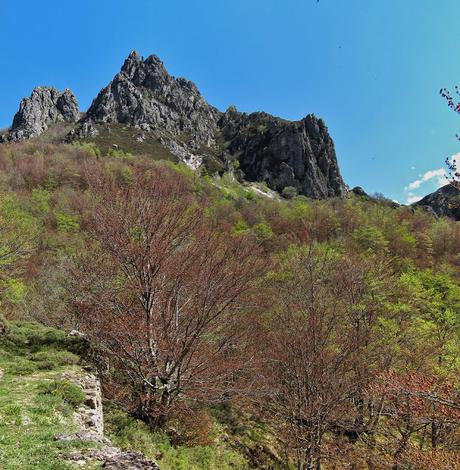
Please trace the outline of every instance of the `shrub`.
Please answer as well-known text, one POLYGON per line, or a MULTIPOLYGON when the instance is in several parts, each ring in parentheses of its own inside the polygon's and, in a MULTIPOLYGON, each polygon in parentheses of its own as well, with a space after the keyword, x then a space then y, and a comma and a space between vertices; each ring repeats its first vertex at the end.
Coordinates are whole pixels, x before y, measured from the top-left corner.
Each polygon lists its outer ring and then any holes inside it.
POLYGON ((38 369, 53 369, 57 367, 69 365, 76 365, 79 361, 79 357, 71 352, 67 351, 46 350, 34 353, 30 359, 32 361, 38 363, 38 369))
POLYGON ((273 236, 273 232, 270 226, 265 223, 258 223, 253 226, 252 229, 253 232, 259 242, 264 242, 270 240, 273 236))
POLYGON ((38 393, 42 395, 49 395, 53 396, 58 397, 70 405, 75 408, 77 407, 85 401, 85 395, 82 389, 76 385, 66 381, 54 381, 49 383, 39 384, 38 387, 38 393))
POLYGON ((0 313, 0 338, 8 333, 9 329, 8 323, 4 317, 0 313))
POLYGON ((282 191, 282 197, 286 199, 292 199, 298 195, 298 193, 297 189, 291 186, 286 186, 282 191))
MULTIPOLYGON (((105 414, 106 429, 109 436, 115 445, 124 449, 132 449, 142 452, 147 456, 157 461, 162 470, 246 470, 250 468, 244 457, 236 451, 222 446, 196 445, 191 447, 181 446, 173 446, 165 433, 152 431, 145 423, 132 418, 118 409, 108 408, 105 414)), ((208 416, 205 421, 209 420, 208 416)))

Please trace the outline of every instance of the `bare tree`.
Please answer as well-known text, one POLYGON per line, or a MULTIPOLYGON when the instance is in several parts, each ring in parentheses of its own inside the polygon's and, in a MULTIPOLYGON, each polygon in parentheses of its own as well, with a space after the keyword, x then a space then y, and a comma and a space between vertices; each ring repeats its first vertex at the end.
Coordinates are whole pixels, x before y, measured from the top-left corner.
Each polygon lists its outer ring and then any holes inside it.
MULTIPOLYGON (((418 459, 423 456, 425 447, 429 447, 432 454, 441 448, 445 453, 438 461, 439 468, 457 468, 453 466, 441 466, 442 459, 448 457, 450 449, 447 443, 447 436, 458 426, 460 418, 460 403, 455 385, 447 379, 414 371, 403 373, 391 370, 379 375, 367 392, 371 395, 382 398, 382 413, 386 421, 386 426, 380 426, 380 441, 383 448, 387 446, 391 449, 393 470, 412 467, 411 458, 417 457, 412 462, 416 464, 418 459), (418 439, 414 442, 414 435, 418 435, 418 439), (415 449, 414 443, 418 443, 415 449)), ((458 451, 454 445, 454 454, 458 451)))
POLYGON ((171 406, 179 399, 209 400, 219 398, 234 389, 235 378, 250 361, 246 349, 251 345, 248 335, 251 331, 247 326, 250 316, 246 308, 250 292, 266 265, 255 244, 249 240, 226 235, 206 222, 203 209, 197 202, 184 179, 166 168, 159 166, 146 172, 136 168, 129 182, 120 184, 113 178, 90 178, 92 204, 86 218, 86 227, 91 236, 88 255, 83 257, 74 272, 72 309, 81 322, 82 329, 99 348, 110 365, 115 368, 110 375, 112 391, 136 414, 155 426, 163 425, 171 406))
POLYGON ((380 370, 386 370, 391 363, 378 339, 375 326, 380 316, 385 315, 382 299, 383 292, 389 293, 389 269, 376 257, 361 258, 348 253, 344 255, 314 244, 307 247, 292 248, 282 263, 280 273, 272 279, 278 301, 269 322, 269 383, 272 391, 273 409, 283 423, 287 440, 295 451, 298 470, 320 469, 323 461, 339 461, 338 455, 347 453, 358 440, 371 444, 375 427, 378 423, 381 404, 367 395, 368 386, 380 370))
MULTIPOLYGON (((448 179, 451 185, 452 185, 458 189, 460 189, 460 170, 459 165, 455 157, 451 159, 446 158, 445 162, 448 168, 448 179)), ((453 95, 449 90, 445 88, 440 88, 440 95, 447 101, 448 107, 457 113, 460 113, 460 103, 457 97, 457 102, 453 95)), ((455 95, 460 96, 460 90, 458 86, 455 86, 455 95)), ((459 134, 456 134, 457 140, 460 140, 459 134)))
POLYGON ((270 380, 274 410, 284 424, 285 435, 296 454, 298 470, 320 469, 325 454, 324 437, 330 423, 336 421, 350 409, 350 398, 354 390, 352 356, 355 346, 344 327, 346 314, 338 298, 333 297, 333 261, 330 254, 322 252, 318 245, 307 248, 297 248, 285 264, 286 269, 275 282, 280 301, 270 323, 271 334, 269 334, 270 380))

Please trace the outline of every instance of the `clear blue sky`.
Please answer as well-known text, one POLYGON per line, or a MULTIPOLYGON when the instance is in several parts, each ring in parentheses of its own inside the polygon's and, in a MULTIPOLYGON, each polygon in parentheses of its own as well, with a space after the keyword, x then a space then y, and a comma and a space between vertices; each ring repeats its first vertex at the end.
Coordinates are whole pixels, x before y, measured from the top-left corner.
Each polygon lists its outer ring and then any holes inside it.
POLYGON ((0 40, 3 45, 0 57, 0 128, 9 125, 22 97, 28 95, 35 85, 52 85, 58 88, 70 87, 77 95, 81 107, 84 111, 100 89, 113 77, 130 50, 135 49, 145 56, 154 53, 160 56, 171 73, 194 80, 207 100, 223 110, 233 103, 242 111, 262 110, 290 119, 298 119, 312 112, 324 118, 334 139, 343 175, 349 186, 361 185, 369 192, 380 192, 402 202, 435 190, 444 158, 460 151, 455 135, 460 129, 460 118, 448 109, 438 94, 439 89, 460 83, 460 58, 457 53, 460 36, 460 0, 249 0, 139 0, 19 1, 3 0, 0 12, 0 40))

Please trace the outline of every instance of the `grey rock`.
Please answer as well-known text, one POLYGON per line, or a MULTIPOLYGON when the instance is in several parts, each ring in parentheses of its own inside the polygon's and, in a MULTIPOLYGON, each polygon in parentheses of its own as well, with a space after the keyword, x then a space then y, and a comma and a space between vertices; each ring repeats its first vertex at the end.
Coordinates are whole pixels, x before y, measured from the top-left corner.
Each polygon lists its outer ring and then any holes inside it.
POLYGON ((288 121, 263 113, 241 114, 232 106, 222 117, 218 123, 228 151, 232 157, 238 159, 240 168, 246 180, 253 181, 264 181, 272 189, 280 192, 288 186, 297 189, 298 193, 312 198, 341 197, 346 194, 346 187, 340 174, 333 142, 323 121, 311 114, 299 121, 288 121))
POLYGON ((239 160, 239 175, 252 182, 266 182, 270 188, 281 192, 286 186, 292 186, 301 194, 315 198, 343 196, 347 191, 340 174, 333 142, 323 121, 311 114, 299 121, 291 122, 263 113, 244 114, 232 107, 224 114, 205 101, 194 84, 182 78, 174 78, 167 71, 159 58, 153 54, 144 60, 137 52, 132 52, 110 84, 99 93, 71 138, 90 138, 97 135, 97 126, 115 123, 135 127, 143 131, 139 139, 144 140, 147 133, 153 134, 173 155, 193 168, 200 166, 208 154, 220 161, 222 168, 228 168, 230 160, 239 160))
MULTIPOLYGON (((138 53, 133 51, 125 61, 120 71, 108 86, 101 91, 91 105, 84 118, 79 129, 75 130, 75 137, 88 137, 88 129, 94 129, 94 125, 98 123, 118 123, 132 126, 136 126, 145 131, 158 132, 163 135, 187 137, 191 144, 198 145, 211 145, 219 116, 217 109, 209 105, 202 97, 195 85, 191 82, 182 78, 174 78, 166 70, 158 56, 152 55, 143 60, 138 53)), ((187 148, 190 144, 181 146, 187 148)))
POLYGON ((365 197, 369 197, 367 193, 366 193, 362 187, 358 186, 356 186, 350 191, 354 194, 358 196, 365 197))
POLYGON ((446 216, 460 222, 460 188, 454 184, 447 184, 436 191, 426 196, 422 199, 411 206, 414 207, 421 207, 437 217, 446 216))
POLYGON ((65 433, 59 433, 54 436, 55 441, 74 441, 93 442, 101 444, 110 445, 110 440, 103 436, 95 432, 87 431, 79 431, 81 432, 67 434, 65 433))
POLYGON ((74 329, 68 333, 68 336, 72 337, 81 338, 86 338, 86 335, 82 332, 78 330, 74 329))
MULTIPOLYGON (((147 142, 159 142, 170 155, 194 168, 205 165, 210 172, 230 171, 238 159, 238 179, 253 182, 264 182, 272 189, 280 192, 287 187, 293 187, 300 194, 314 198, 341 197, 348 192, 340 174, 333 141, 324 122, 311 114, 298 121, 289 121, 263 113, 242 114, 233 106, 223 114, 204 100, 194 83, 183 78, 176 78, 170 75, 159 58, 153 54, 145 60, 134 50, 125 61, 120 71, 93 101, 89 109, 68 134, 67 140, 96 139, 102 131, 115 134, 122 129, 131 127, 137 130, 131 139, 138 145, 147 142)), ((76 123, 80 115, 75 97, 68 89, 61 93, 53 88, 37 87, 30 97, 23 100, 9 132, 3 137, 3 141, 17 141, 40 135, 53 123, 60 122, 76 123)))
POLYGON ((159 470, 159 467, 153 462, 148 459, 142 454, 138 452, 134 452, 123 452, 116 454, 112 457, 109 458, 103 463, 102 468, 113 470, 133 470, 137 469, 146 470, 159 470))
POLYGON ((85 402, 76 410, 75 418, 82 432, 87 432, 102 436, 104 431, 103 420, 103 412, 101 387, 99 379, 94 375, 89 373, 85 374, 78 374, 64 373, 62 376, 62 380, 68 381, 80 387, 83 391, 85 395, 85 402))
POLYGON ((160 470, 157 465, 138 452, 125 451, 113 446, 110 440, 104 435, 102 397, 99 379, 93 374, 68 372, 62 374, 61 379, 72 383, 80 387, 85 395, 85 401, 74 413, 75 422, 80 429, 74 433, 67 434, 61 433, 54 436, 55 440, 62 441, 73 441, 90 442, 100 444, 100 448, 77 451, 65 456, 66 460, 83 466, 96 461, 102 462, 102 468, 115 470, 120 469, 131 469, 160 470))
POLYGON ((38 136, 47 130, 49 126, 55 123, 62 122, 74 123, 79 119, 80 115, 76 98, 74 94, 68 89, 62 92, 50 87, 36 87, 33 91, 30 97, 23 99, 20 104, 19 110, 14 117, 12 125, 7 134, 1 138, 3 142, 11 142, 24 140, 38 136))
POLYGON ((133 451, 124 451, 111 445, 103 445, 103 446, 80 451, 74 451, 66 456, 67 461, 83 466, 97 462, 102 462, 102 468, 114 470, 133 470, 137 469, 144 470, 159 470, 159 467, 152 461, 145 457, 142 453, 133 451))

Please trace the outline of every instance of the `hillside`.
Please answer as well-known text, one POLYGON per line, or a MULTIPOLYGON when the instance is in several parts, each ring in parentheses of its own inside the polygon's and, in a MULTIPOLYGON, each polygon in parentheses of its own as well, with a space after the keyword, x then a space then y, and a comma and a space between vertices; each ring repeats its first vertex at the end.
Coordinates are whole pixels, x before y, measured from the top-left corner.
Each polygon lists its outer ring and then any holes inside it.
MULTIPOLYGON (((95 141, 53 144, 46 133, 29 141, 0 144, 0 224, 2 236, 1 290, 2 313, 12 322, 10 336, 2 340, 1 412, 8 426, 3 434, 2 463, 8 468, 65 468, 67 456, 81 448, 82 443, 53 441, 54 435, 76 433, 67 397, 43 398, 35 384, 59 381, 65 371, 83 370, 66 333, 79 329, 92 349, 84 358, 100 378, 104 399, 106 436, 124 452, 141 452, 162 469, 296 468, 299 462, 315 461, 323 468, 348 468, 353 461, 359 468, 450 469, 458 466, 459 418, 457 410, 460 341, 459 224, 447 218, 434 218, 424 210, 397 205, 383 198, 371 198, 358 189, 344 196, 319 200, 284 190, 282 197, 262 183, 239 182, 231 173, 210 175, 177 163, 98 146, 95 141), (30 419, 34 427, 27 440, 20 439, 30 419)), ((88 445, 83 443, 86 455, 95 455, 88 445)))
POLYGON ((158 468, 150 459, 158 459, 163 470, 183 470, 248 468, 243 455, 232 449, 231 445, 247 446, 248 451, 255 445, 272 445, 273 438, 260 424, 253 422, 247 413, 233 414, 224 407, 216 407, 213 412, 215 416, 216 439, 215 446, 198 444, 191 448, 186 446, 172 446, 166 434, 150 432, 148 428, 108 402, 104 404, 104 411, 98 402, 101 398, 97 381, 80 357, 87 347, 80 337, 66 335, 61 331, 31 322, 15 321, 8 324, 8 333, 0 339, 0 414, 1 418, 0 467, 6 470, 33 469, 73 469, 77 468, 136 469, 154 470, 158 468), (240 430, 234 429, 231 420, 238 419, 240 430), (114 448, 108 437, 119 446, 114 448), (101 430, 105 423, 105 437, 101 430))

